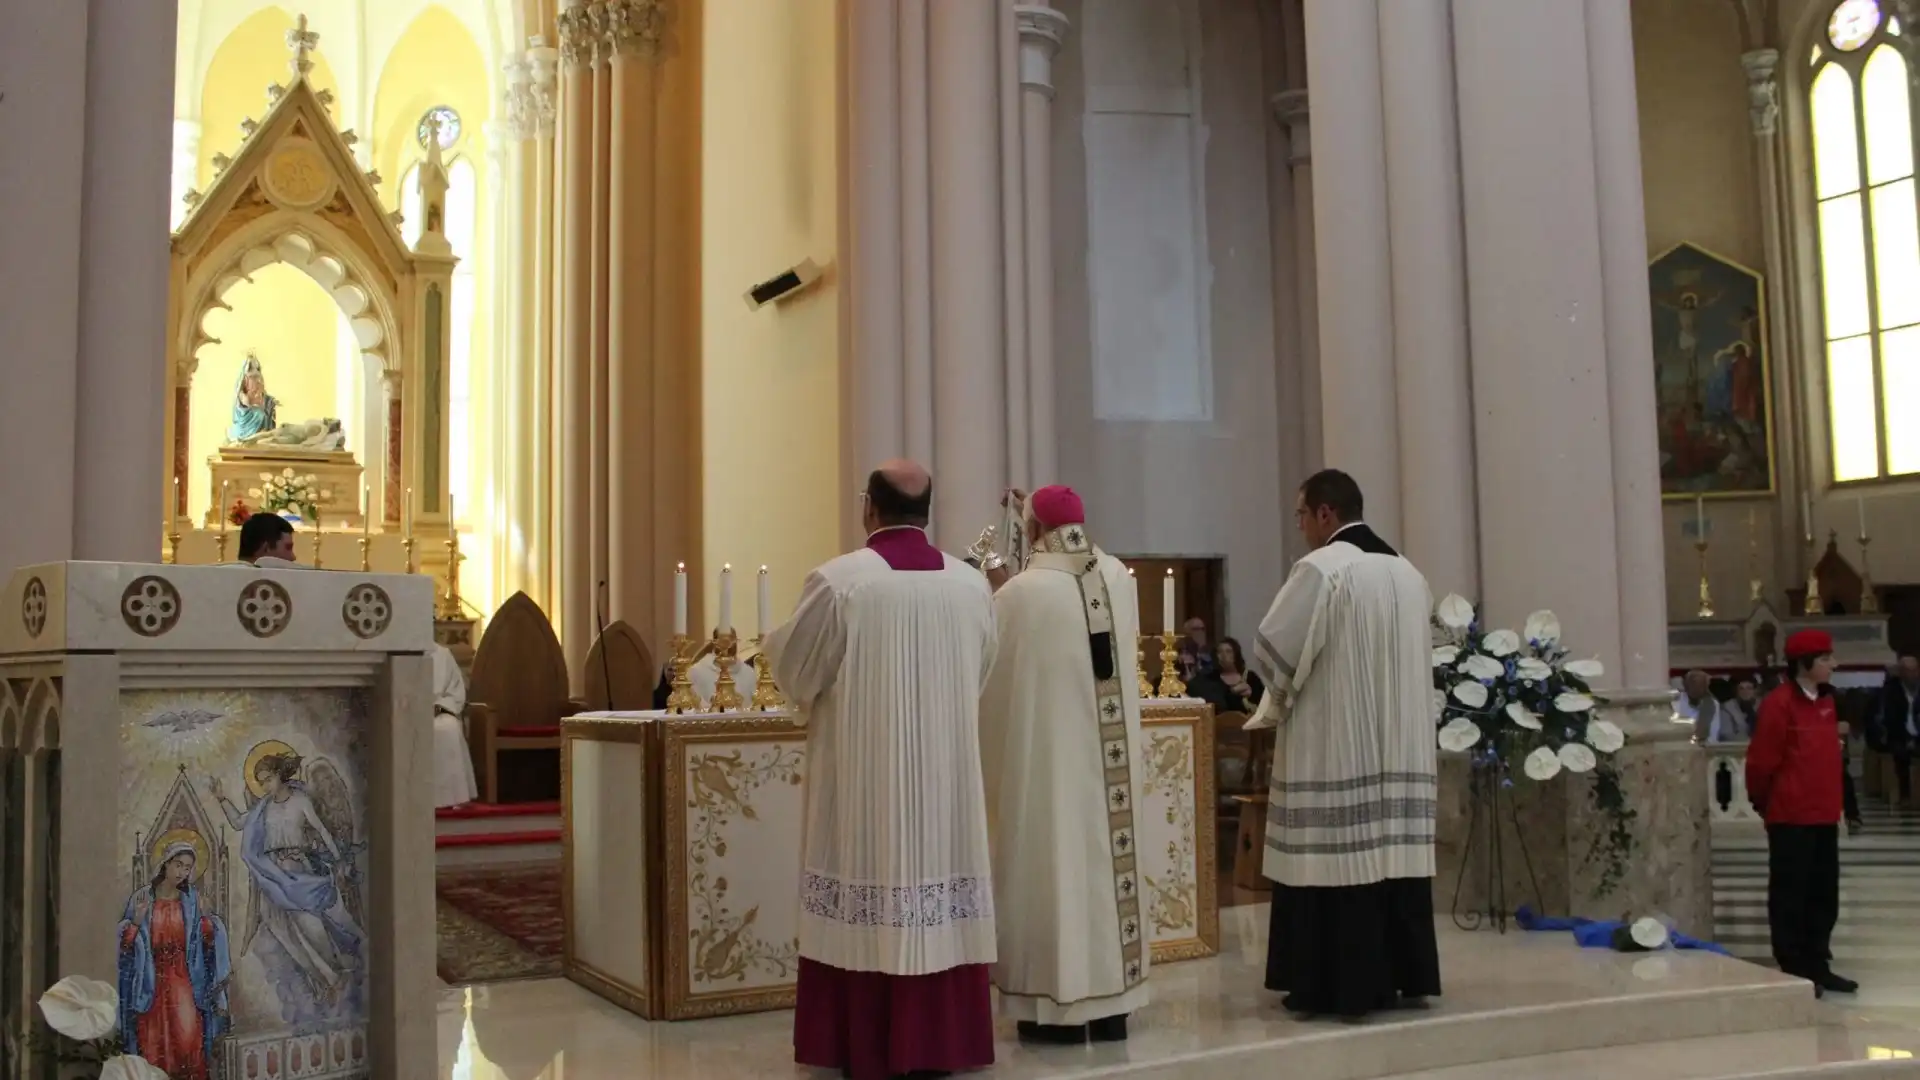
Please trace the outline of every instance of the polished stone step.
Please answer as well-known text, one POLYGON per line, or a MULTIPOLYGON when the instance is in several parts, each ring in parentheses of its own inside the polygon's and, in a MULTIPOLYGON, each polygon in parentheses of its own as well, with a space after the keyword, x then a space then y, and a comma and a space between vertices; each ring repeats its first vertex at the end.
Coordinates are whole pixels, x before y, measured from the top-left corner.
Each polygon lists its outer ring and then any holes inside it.
POLYGON ((1563 1080, 1741 1080, 1764 1077, 1773 1080, 1855 1077, 1920 1078, 1920 1031, 1886 1025, 1834 1023, 1817 1027, 1638 1043, 1630 1046, 1568 1052, 1397 1074, 1383 1080, 1532 1080, 1547 1077, 1563 1080))

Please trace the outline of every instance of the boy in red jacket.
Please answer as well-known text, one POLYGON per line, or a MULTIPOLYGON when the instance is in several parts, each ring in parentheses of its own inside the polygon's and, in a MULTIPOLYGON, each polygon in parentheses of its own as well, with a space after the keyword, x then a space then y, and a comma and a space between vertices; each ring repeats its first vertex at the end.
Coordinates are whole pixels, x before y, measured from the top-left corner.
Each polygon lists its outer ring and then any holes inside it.
POLYGON ((1813 981, 1817 995, 1856 992, 1857 983, 1834 974, 1830 967, 1830 936, 1838 916, 1838 825, 1842 817, 1842 758, 1836 704, 1829 681, 1833 669, 1832 640, 1825 631, 1801 630, 1789 636, 1784 649, 1792 677, 1767 695, 1760 705, 1748 753, 1746 778, 1750 799, 1765 819, 1769 846, 1768 910, 1773 952, 1781 971, 1813 981))

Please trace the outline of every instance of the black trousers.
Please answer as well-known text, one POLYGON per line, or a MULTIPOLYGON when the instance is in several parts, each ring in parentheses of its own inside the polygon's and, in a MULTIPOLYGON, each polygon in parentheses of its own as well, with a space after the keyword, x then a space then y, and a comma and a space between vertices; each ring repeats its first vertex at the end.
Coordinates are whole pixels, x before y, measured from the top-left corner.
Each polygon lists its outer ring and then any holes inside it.
POLYGON ((1861 816, 1854 783, 1843 758, 1842 766, 1843 810, 1845 819, 1850 822, 1861 821, 1861 816))
POLYGON ((1889 747, 1889 753, 1895 765, 1896 781, 1899 799, 1904 803, 1910 802, 1912 797, 1911 780, 1912 746, 1905 744, 1889 747))
POLYGON ((1774 958, 1783 972, 1811 979, 1830 972, 1830 938, 1838 916, 1838 826, 1767 825, 1769 853, 1768 912, 1774 958))

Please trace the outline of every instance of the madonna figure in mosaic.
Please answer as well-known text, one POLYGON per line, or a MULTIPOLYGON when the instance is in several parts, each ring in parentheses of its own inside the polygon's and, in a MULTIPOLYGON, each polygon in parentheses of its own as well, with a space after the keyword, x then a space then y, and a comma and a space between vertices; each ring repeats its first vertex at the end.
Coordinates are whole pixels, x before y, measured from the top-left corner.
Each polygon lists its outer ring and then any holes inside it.
POLYGON ((125 1052, 142 1057, 174 1080, 210 1080, 216 1039, 226 1028, 230 972, 226 926, 218 916, 201 910, 195 875, 204 862, 207 841, 193 830, 178 830, 160 838, 157 851, 159 868, 149 884, 129 897, 119 929, 118 989, 120 998, 120 1029, 125 1052))

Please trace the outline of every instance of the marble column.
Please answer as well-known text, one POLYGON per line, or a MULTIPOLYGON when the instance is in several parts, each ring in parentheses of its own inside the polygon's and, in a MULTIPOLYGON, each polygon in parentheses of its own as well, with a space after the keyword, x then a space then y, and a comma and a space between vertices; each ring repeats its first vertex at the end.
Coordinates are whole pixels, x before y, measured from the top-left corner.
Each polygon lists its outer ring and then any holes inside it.
POLYGON ((658 8, 629 4, 627 18, 617 27, 609 69, 612 130, 616 132, 607 174, 609 190, 607 292, 610 311, 608 350, 608 520, 604 580, 607 584, 607 619, 628 621, 646 633, 654 626, 654 582, 665 580, 663 554, 654 551, 655 471, 654 438, 663 417, 655 413, 655 240, 656 62, 659 45, 658 8))
POLYGON ((571 673, 578 675, 591 643, 593 578, 591 443, 593 393, 591 303, 595 77, 593 68, 598 47, 586 0, 570 0, 559 16, 561 73, 556 154, 564 181, 555 249, 560 376, 557 382, 562 446, 561 483, 555 507, 556 531, 561 541, 559 565, 560 592, 549 614, 561 639, 571 673))
POLYGON ((935 435, 934 314, 932 107, 930 44, 931 0, 899 0, 898 11, 897 69, 900 116, 896 151, 900 157, 900 275, 902 286, 902 393, 907 455, 938 472, 935 435))
POLYGON ((531 440, 530 522, 528 535, 530 593, 552 617, 557 609, 560 590, 558 553, 562 550, 555 507, 562 482, 560 432, 558 420, 560 374, 557 323, 555 243, 558 219, 556 142, 559 52, 541 34, 528 39, 528 103, 533 119, 533 136, 521 168, 527 175, 531 234, 527 237, 529 264, 525 273, 531 284, 531 296, 525 320, 532 377, 529 394, 532 405, 531 440))
POLYGON ((1395 376, 1397 387, 1403 549, 1426 575, 1436 595, 1478 596, 1478 539, 1474 521, 1473 424, 1469 376, 1458 128, 1454 104, 1449 0, 1401 0, 1380 23, 1380 57, 1386 154, 1395 376))
POLYGON ((1397 393, 1395 379, 1391 264, 1381 66, 1379 0, 1306 0, 1304 15, 1309 91, 1320 114, 1316 126, 1314 204, 1316 235, 1338 240, 1315 248, 1320 355, 1334 360, 1320 366, 1323 452, 1326 464, 1352 473, 1368 496, 1366 514, 1370 523, 1393 542, 1403 537, 1397 393))
POLYGON ((993 360, 1004 350, 1003 254, 996 233, 984 224, 1001 220, 1001 174, 999 158, 996 6, 971 0, 930 0, 927 13, 929 136, 933 356, 934 452, 938 488, 935 537, 950 549, 965 544, 985 521, 994 521, 1007 478, 1004 368, 993 360))
POLYGON ((1291 200, 1275 207, 1275 216, 1292 215, 1292 305, 1297 314, 1294 333, 1298 357, 1298 403, 1301 433, 1300 475, 1289 480, 1295 484, 1325 465, 1319 344, 1314 185, 1309 91, 1302 87, 1279 92, 1271 102, 1277 122, 1286 130, 1285 155, 1291 181, 1291 200))
POLYGON ((1785 361, 1792 352, 1798 313, 1790 255, 1791 211, 1787 205, 1782 169, 1786 156, 1779 130, 1778 49, 1757 47, 1740 56, 1748 90, 1750 131, 1754 139, 1755 172, 1760 204, 1767 300, 1767 349, 1773 359, 1772 384, 1777 490, 1783 496, 1774 503, 1774 578, 1777 589, 1805 580, 1808 570, 1802 528, 1812 529, 1812 522, 1799 522, 1795 493, 1809 488, 1804 463, 1804 417, 1796 366, 1785 361))
POLYGON ((1016 0, 996 0, 996 85, 1010 89, 998 95, 998 114, 1002 241, 1003 377, 1006 430, 1004 442, 1006 455, 1005 484, 1032 490, 1029 397, 1029 294, 1026 251, 1027 236, 1025 175, 1026 147, 1023 134, 1025 98, 1022 16, 1016 0))
POLYGON ((1019 34, 1022 180, 1025 273, 1027 478, 1037 485, 1059 481, 1053 315, 1055 285, 1052 252, 1052 62, 1062 45, 1069 25, 1067 17, 1048 5, 1036 4, 1016 7, 1019 34))
POLYGON ((383 530, 398 530, 403 521, 410 521, 410 514, 405 507, 405 492, 403 488, 403 468, 405 437, 404 400, 402 387, 403 373, 397 369, 382 370, 382 390, 385 413, 382 479, 383 488, 382 505, 383 530))

